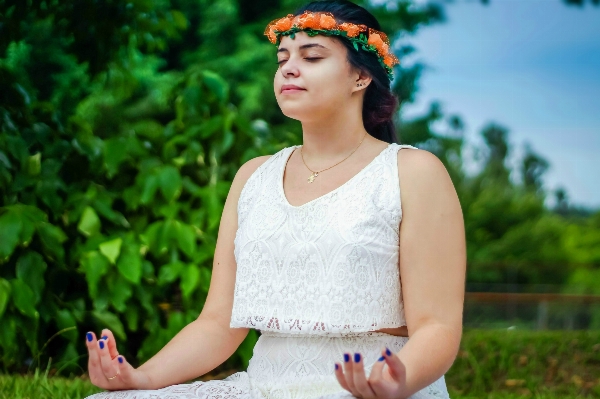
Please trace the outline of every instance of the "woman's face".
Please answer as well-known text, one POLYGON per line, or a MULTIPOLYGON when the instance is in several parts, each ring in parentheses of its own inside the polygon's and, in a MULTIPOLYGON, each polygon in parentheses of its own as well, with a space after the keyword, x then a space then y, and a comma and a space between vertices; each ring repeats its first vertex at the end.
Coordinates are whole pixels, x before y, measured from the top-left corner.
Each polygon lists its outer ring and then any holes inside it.
POLYGON ((352 72, 351 66, 347 60, 347 49, 343 44, 329 37, 322 35, 310 37, 303 31, 297 32, 293 40, 288 36, 282 36, 277 55, 279 66, 274 78, 274 90, 277 101, 284 115, 291 118, 307 122, 325 118, 332 113, 336 112, 342 104, 347 104, 348 100, 356 89, 356 80, 360 74, 352 72), (298 86, 304 90, 281 91, 288 85, 298 86))

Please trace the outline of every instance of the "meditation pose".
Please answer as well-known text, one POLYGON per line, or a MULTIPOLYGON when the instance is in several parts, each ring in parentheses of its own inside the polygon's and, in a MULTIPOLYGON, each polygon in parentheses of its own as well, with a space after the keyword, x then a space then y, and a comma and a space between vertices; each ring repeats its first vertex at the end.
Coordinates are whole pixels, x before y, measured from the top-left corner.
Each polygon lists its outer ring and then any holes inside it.
POLYGON ((216 399, 250 398, 263 399, 356 398, 412 399, 449 398, 444 376, 456 358, 461 338, 466 258, 464 224, 459 200, 446 168, 433 153, 398 143, 393 119, 399 101, 390 90, 393 68, 399 61, 391 52, 389 41, 374 16, 363 8, 345 0, 312 2, 266 26, 265 35, 277 48, 278 68, 274 77, 274 94, 283 114, 302 123, 302 144, 284 148, 272 155, 254 158, 241 166, 232 183, 221 218, 209 292, 201 314, 148 361, 135 369, 120 353, 110 327, 98 334, 87 333, 90 381, 104 390, 89 399, 211 398, 216 399), (225 362, 237 349, 252 328, 260 331, 248 368, 221 380, 191 382, 225 362))

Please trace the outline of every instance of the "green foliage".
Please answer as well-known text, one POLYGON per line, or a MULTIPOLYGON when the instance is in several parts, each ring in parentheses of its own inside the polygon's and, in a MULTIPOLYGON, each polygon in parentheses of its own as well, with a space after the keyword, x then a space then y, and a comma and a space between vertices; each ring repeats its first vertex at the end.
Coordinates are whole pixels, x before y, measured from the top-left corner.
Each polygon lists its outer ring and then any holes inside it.
POLYGON ((465 330, 458 355, 453 365, 446 375, 446 379, 451 395, 455 393, 457 397, 487 397, 488 392, 493 392, 501 397, 512 395, 516 397, 585 397, 596 398, 600 397, 600 382, 597 377, 600 371, 600 334, 596 331, 557 331, 465 330))
MULTIPOLYGON (((0 306, 0 363, 5 370, 24 370, 25 365, 37 366, 52 356, 63 371, 74 371, 85 366, 84 332, 109 327, 119 340, 119 350, 131 359, 142 361, 150 357, 184 326, 195 319, 203 307, 210 282, 214 248, 223 205, 232 180, 241 163, 256 156, 273 152, 289 143, 281 140, 273 147, 263 138, 258 147, 256 132, 230 101, 229 86, 218 74, 194 64, 181 71, 158 72, 165 63, 158 57, 140 52, 148 47, 131 43, 146 27, 133 34, 109 39, 125 42, 100 55, 90 72, 76 37, 72 47, 66 38, 42 17, 66 18, 73 8, 54 2, 51 9, 25 15, 17 4, 11 10, 33 29, 46 29, 44 35, 56 53, 45 59, 47 49, 15 24, 15 40, 6 46, 6 56, 0 59, 1 86, 0 111, 0 306), (35 72, 39 65, 56 65, 55 80, 41 81, 35 72), (59 93, 70 87, 76 89, 68 96, 59 93), (64 333, 51 340, 55 332, 66 329, 64 333)), ((153 13, 174 17, 146 28, 158 32, 168 22, 167 36, 188 25, 181 13, 160 6, 153 13)), ((140 15, 129 15, 140 24, 146 2, 131 3, 140 15)), ((245 346, 232 361, 245 364, 251 354, 245 346)))

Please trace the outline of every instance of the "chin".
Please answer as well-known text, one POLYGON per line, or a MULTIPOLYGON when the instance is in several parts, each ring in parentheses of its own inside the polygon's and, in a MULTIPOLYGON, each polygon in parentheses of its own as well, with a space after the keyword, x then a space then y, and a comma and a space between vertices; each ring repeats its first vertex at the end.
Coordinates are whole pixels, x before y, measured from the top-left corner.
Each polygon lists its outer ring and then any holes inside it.
POLYGON ((288 117, 294 119, 301 121, 307 121, 313 119, 319 119, 314 117, 319 115, 318 108, 311 106, 309 107, 298 104, 298 106, 290 106, 290 104, 286 104, 280 107, 283 114, 288 117))

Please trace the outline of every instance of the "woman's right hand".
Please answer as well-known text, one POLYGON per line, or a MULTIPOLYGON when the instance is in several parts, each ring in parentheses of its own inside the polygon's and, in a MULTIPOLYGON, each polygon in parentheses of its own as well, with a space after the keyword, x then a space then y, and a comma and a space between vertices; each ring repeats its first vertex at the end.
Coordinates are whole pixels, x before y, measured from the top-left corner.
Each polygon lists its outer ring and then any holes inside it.
POLYGON ((123 356, 118 353, 115 339, 113 334, 109 329, 104 329, 99 340, 92 331, 86 334, 86 343, 89 355, 88 368, 89 377, 92 383, 102 389, 111 390, 148 389, 151 385, 149 377, 143 372, 132 367, 123 356))

